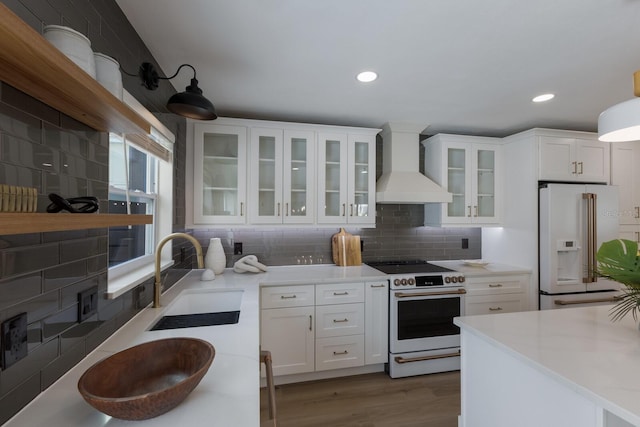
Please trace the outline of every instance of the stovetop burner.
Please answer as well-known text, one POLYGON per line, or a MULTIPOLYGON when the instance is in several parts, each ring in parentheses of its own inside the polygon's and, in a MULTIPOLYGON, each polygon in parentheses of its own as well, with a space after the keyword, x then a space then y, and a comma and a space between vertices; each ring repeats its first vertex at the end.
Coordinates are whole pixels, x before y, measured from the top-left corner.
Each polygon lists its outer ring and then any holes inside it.
POLYGON ((453 272, 453 270, 432 264, 425 260, 413 259, 415 260, 385 261, 379 261, 367 262, 366 264, 381 271, 382 272, 388 274, 403 274, 412 273, 423 274, 440 273, 453 272))

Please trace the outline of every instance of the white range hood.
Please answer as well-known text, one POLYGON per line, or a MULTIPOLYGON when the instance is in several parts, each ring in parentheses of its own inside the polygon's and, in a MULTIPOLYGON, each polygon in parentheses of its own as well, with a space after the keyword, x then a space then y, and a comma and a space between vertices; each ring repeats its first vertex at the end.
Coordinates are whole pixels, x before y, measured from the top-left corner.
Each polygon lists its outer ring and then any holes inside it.
POLYGON ((452 201, 452 194, 419 172, 419 152, 420 146, 419 135, 427 126, 395 122, 391 122, 384 125, 382 130, 383 146, 383 173, 376 183, 376 203, 398 204, 447 203, 452 201))

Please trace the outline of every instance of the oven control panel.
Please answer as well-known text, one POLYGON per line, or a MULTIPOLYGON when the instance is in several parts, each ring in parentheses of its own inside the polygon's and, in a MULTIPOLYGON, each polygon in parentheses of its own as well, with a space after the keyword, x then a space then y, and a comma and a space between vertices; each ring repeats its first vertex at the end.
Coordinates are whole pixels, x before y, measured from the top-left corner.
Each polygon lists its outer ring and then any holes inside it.
POLYGON ((391 279, 391 287, 394 289, 432 287, 461 287, 465 281, 465 277, 457 272, 452 274, 427 275, 405 276, 407 277, 399 276, 393 276, 391 279))

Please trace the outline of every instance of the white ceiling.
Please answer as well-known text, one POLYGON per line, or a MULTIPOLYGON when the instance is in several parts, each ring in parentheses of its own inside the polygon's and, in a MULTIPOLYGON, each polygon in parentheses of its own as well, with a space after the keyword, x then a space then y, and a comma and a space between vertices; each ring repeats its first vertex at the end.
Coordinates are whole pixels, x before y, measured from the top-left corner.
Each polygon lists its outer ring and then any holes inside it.
MULTIPOLYGON (((201 88, 222 116, 376 127, 393 120, 428 125, 427 134, 442 132, 503 136, 533 127, 546 127, 596 131, 598 114, 611 105, 633 97, 632 73, 640 67, 640 0, 174 0, 116 0, 167 76, 173 73, 182 62, 194 65, 201 88), (365 69, 376 70, 380 79, 370 84, 357 83, 355 74, 365 69), (544 92, 556 93, 555 100, 535 105, 530 98, 544 92)), ((192 74, 187 69, 170 82, 180 91, 188 84, 192 74)))

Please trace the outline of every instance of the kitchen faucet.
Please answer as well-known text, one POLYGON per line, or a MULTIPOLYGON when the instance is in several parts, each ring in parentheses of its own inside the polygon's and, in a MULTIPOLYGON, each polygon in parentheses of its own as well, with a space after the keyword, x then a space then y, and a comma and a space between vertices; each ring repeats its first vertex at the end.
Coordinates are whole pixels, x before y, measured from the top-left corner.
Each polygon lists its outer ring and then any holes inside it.
POLYGON ((161 252, 164 245, 170 240, 180 237, 187 239, 192 243, 196 251, 197 263, 199 269, 204 268, 204 264, 201 244, 191 235, 184 233, 173 233, 168 235, 159 242, 156 248, 155 261, 155 272, 154 295, 154 299, 153 308, 157 308, 161 306, 160 302, 161 288, 161 273, 160 269, 161 259, 161 252))

